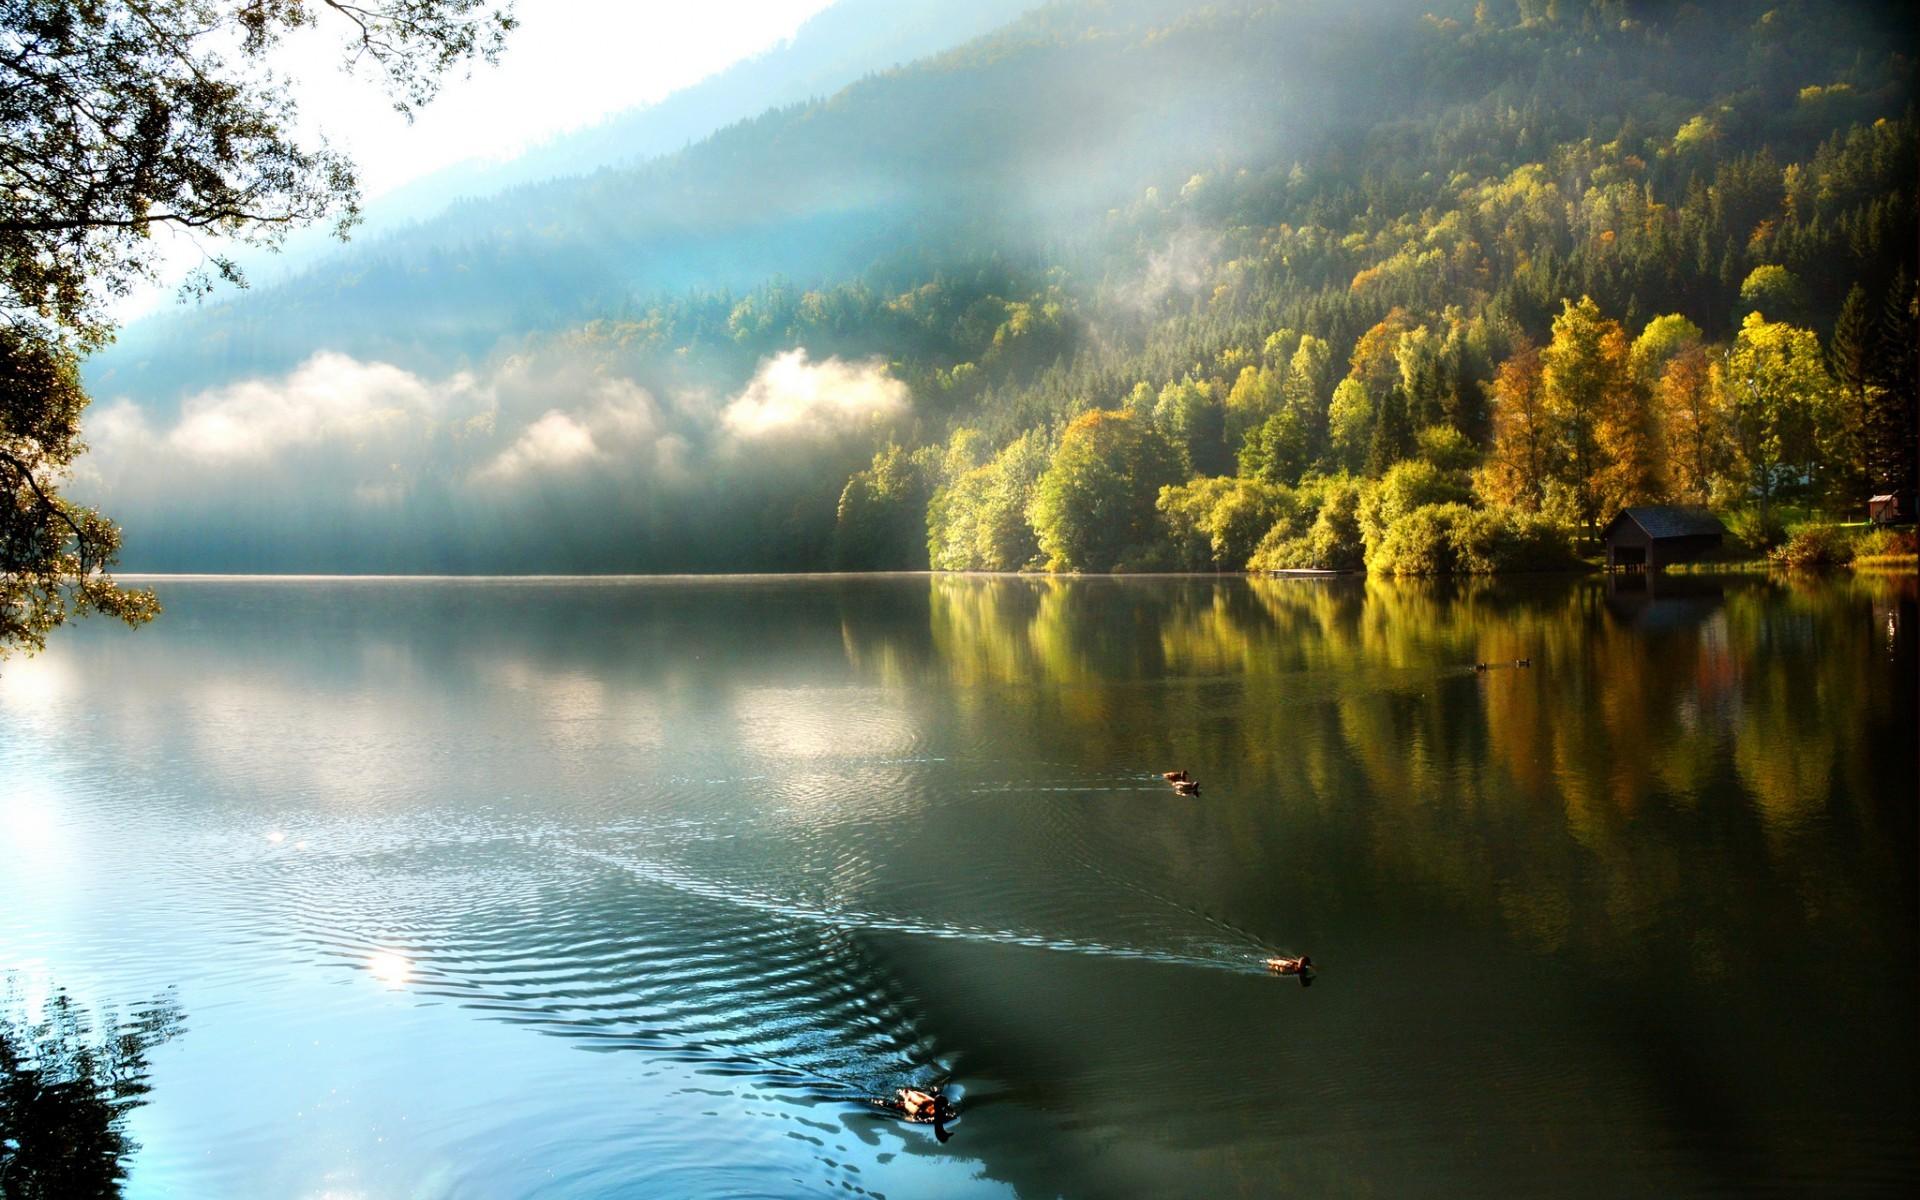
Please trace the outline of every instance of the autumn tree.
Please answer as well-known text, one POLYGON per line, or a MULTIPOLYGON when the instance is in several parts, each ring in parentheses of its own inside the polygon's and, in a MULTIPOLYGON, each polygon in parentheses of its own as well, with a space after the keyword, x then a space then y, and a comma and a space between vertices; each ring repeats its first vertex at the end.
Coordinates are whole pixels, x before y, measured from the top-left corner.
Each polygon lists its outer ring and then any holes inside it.
POLYGON ((1668 314, 1652 318, 1634 340, 1630 349, 1630 361, 1635 378, 1650 391, 1656 386, 1668 363, 1687 348, 1703 341, 1702 330, 1683 315, 1668 314))
POLYGON ((1348 380, 1361 386, 1371 418, 1368 422, 1364 469, 1375 476, 1411 452, 1414 427, 1398 354, 1399 342, 1413 327, 1413 322, 1404 309, 1396 307, 1359 337, 1351 354, 1348 380))
POLYGON ((1712 358, 1705 346, 1696 342, 1685 346, 1667 360, 1654 389, 1655 406, 1666 443, 1667 476, 1676 497, 1698 505, 1708 502, 1713 480, 1722 474, 1727 451, 1725 427, 1712 385, 1712 358))
POLYGON ((1413 326, 1413 321, 1403 309, 1396 307, 1383 319, 1368 329, 1357 339, 1350 357, 1349 377, 1361 383, 1367 390, 1369 397, 1377 406, 1387 391, 1401 383, 1401 372, 1397 354, 1399 341, 1413 326))
POLYGON ((1608 514, 1624 507, 1655 502, 1663 498, 1664 487, 1665 454, 1648 392, 1629 376, 1629 386, 1613 397, 1614 402, 1603 408, 1596 423, 1595 435, 1602 461, 1593 483, 1599 513, 1608 514))
POLYGON ((1575 492, 1582 522, 1595 534, 1604 504, 1624 498, 1650 494, 1656 471, 1644 396, 1632 376, 1628 339, 1618 323, 1602 316, 1592 298, 1583 296, 1578 303, 1567 301, 1553 323, 1551 340, 1542 353, 1542 406, 1553 431, 1553 472, 1575 492))
POLYGON ((1537 511, 1551 470, 1553 448, 1552 435, 1543 400, 1543 369, 1539 351, 1529 342, 1523 342, 1497 370, 1493 385, 1494 440, 1492 448, 1475 481, 1480 494, 1491 503, 1537 511))
MULTIPOLYGON (((297 137, 295 104, 267 57, 290 31, 331 22, 342 30, 348 67, 379 77, 403 112, 429 101, 444 71, 498 53, 515 20, 491 0, 101 0, 88 3, 0 0, 0 308, 0 649, 41 646, 48 632, 73 616, 99 611, 137 625, 158 611, 151 593, 119 588, 107 573, 119 550, 119 531, 106 518, 61 496, 60 488, 81 448, 78 423, 87 400, 77 377, 77 359, 111 340, 109 302, 155 274, 161 229, 199 231, 254 244, 277 244, 292 227, 333 217, 342 231, 357 218, 357 187, 349 160, 297 137)), ((241 275, 230 258, 214 257, 188 281, 192 291, 241 275)))

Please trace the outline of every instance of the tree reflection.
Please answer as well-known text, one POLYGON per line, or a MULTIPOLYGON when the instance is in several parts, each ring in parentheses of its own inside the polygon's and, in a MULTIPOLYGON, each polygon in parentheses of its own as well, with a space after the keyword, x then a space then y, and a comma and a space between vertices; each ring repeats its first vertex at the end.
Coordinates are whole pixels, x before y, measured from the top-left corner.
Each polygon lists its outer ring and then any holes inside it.
POLYGON ((129 1158, 138 1148, 126 1134, 126 1120, 148 1095, 148 1053, 181 1029, 181 1014, 170 996, 137 1010, 124 1022, 107 1012, 95 1020, 64 991, 57 991, 41 1006, 37 1021, 12 985, 0 1013, 0 1195, 12 1200, 68 1200, 120 1196, 129 1158))
MULTIPOLYGON (((1809 934, 1864 919, 1828 881, 1858 876, 1852 856, 1903 842, 1831 837, 1836 822, 1865 834, 1898 818, 1886 801, 1915 780, 1897 728, 1910 720, 1916 580, 1904 576, 1801 578, 1663 579, 1632 595, 1590 578, 1529 581, 1058 580, 933 578, 929 611, 935 661, 926 668, 985 736, 1005 738, 1009 709, 1032 709, 1034 730, 1097 761, 1235 772, 1242 796, 1262 791, 1325 823, 1338 843, 1366 845, 1370 861, 1355 866, 1397 883, 1418 882, 1490 914, 1520 940, 1548 953, 1578 948, 1605 961, 1643 953, 1656 926, 1681 938, 1673 952, 1720 970, 1728 943, 1760 944, 1704 921, 1674 930, 1673 913, 1720 911, 1725 923, 1761 925, 1728 901, 1761 888, 1774 904, 1798 897, 1809 934)), ((1219 816, 1254 839, 1271 837, 1268 821, 1223 806, 1219 816)))

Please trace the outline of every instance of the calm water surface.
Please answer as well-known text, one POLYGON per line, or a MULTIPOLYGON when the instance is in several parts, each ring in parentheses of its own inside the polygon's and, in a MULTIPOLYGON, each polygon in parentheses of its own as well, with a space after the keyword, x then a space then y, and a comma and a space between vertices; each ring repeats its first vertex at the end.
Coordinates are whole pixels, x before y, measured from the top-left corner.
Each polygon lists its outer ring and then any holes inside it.
POLYGON ((17 1027, 61 989, 96 1019, 166 1010, 125 1166, 130 1197, 964 1196, 1903 1193, 1920 1178, 1916 1149, 1915 588, 1913 579, 1658 581, 1652 594, 1586 581, 1467 587, 1225 579, 1051 580, 890 577, 704 581, 159 581, 166 617, 137 634, 96 622, 64 632, 43 657, 0 667, 0 970, 17 1027), (883 1117, 862 1098, 949 1076, 962 1098, 951 1142, 883 1117), (1261 955, 1308 951, 1324 967, 1312 988, 1263 974, 1261 955), (1173 797, 1156 773, 1182 766, 1204 782, 1200 799, 1173 797))

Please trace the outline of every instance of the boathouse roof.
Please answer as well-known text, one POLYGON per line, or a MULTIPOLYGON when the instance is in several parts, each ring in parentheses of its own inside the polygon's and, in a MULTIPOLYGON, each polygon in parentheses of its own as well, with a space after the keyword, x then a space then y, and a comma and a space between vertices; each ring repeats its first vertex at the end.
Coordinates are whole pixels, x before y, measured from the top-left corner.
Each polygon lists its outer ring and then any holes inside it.
POLYGON ((1624 508, 1607 526, 1602 536, 1609 534, 1624 520, 1631 520, 1653 540, 1724 535, 1726 531, 1721 522, 1705 509, 1683 506, 1641 506, 1624 508))

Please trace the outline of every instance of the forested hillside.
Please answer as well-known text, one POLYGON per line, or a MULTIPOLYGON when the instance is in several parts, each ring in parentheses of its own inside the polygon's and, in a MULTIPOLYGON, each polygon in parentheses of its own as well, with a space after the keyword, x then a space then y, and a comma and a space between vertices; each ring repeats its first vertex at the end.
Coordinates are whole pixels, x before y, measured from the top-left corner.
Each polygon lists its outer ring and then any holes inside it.
MULTIPOLYGON (((488 569, 1353 567, 1424 572, 1558 563, 1618 504, 1669 499, 1714 503, 1751 541, 1771 541, 1784 513, 1855 513, 1868 492, 1913 486, 1916 231, 1913 23, 1904 5, 1743 2, 1698 5, 1540 0, 1431 5, 1088 0, 1051 5, 963 49, 858 83, 824 102, 769 113, 659 163, 525 190, 447 213, 427 239, 389 238, 336 266, 180 322, 166 343, 98 367, 99 390, 165 415, 195 388, 289 371, 319 350, 423 380, 407 457, 361 432, 290 467, 337 489, 338 505, 315 518, 269 497, 240 514, 212 492, 160 492, 106 445, 96 486, 128 519, 130 564, 488 569)), ((172 432, 118 408, 102 442, 177 450, 197 411, 190 395, 172 432)))

